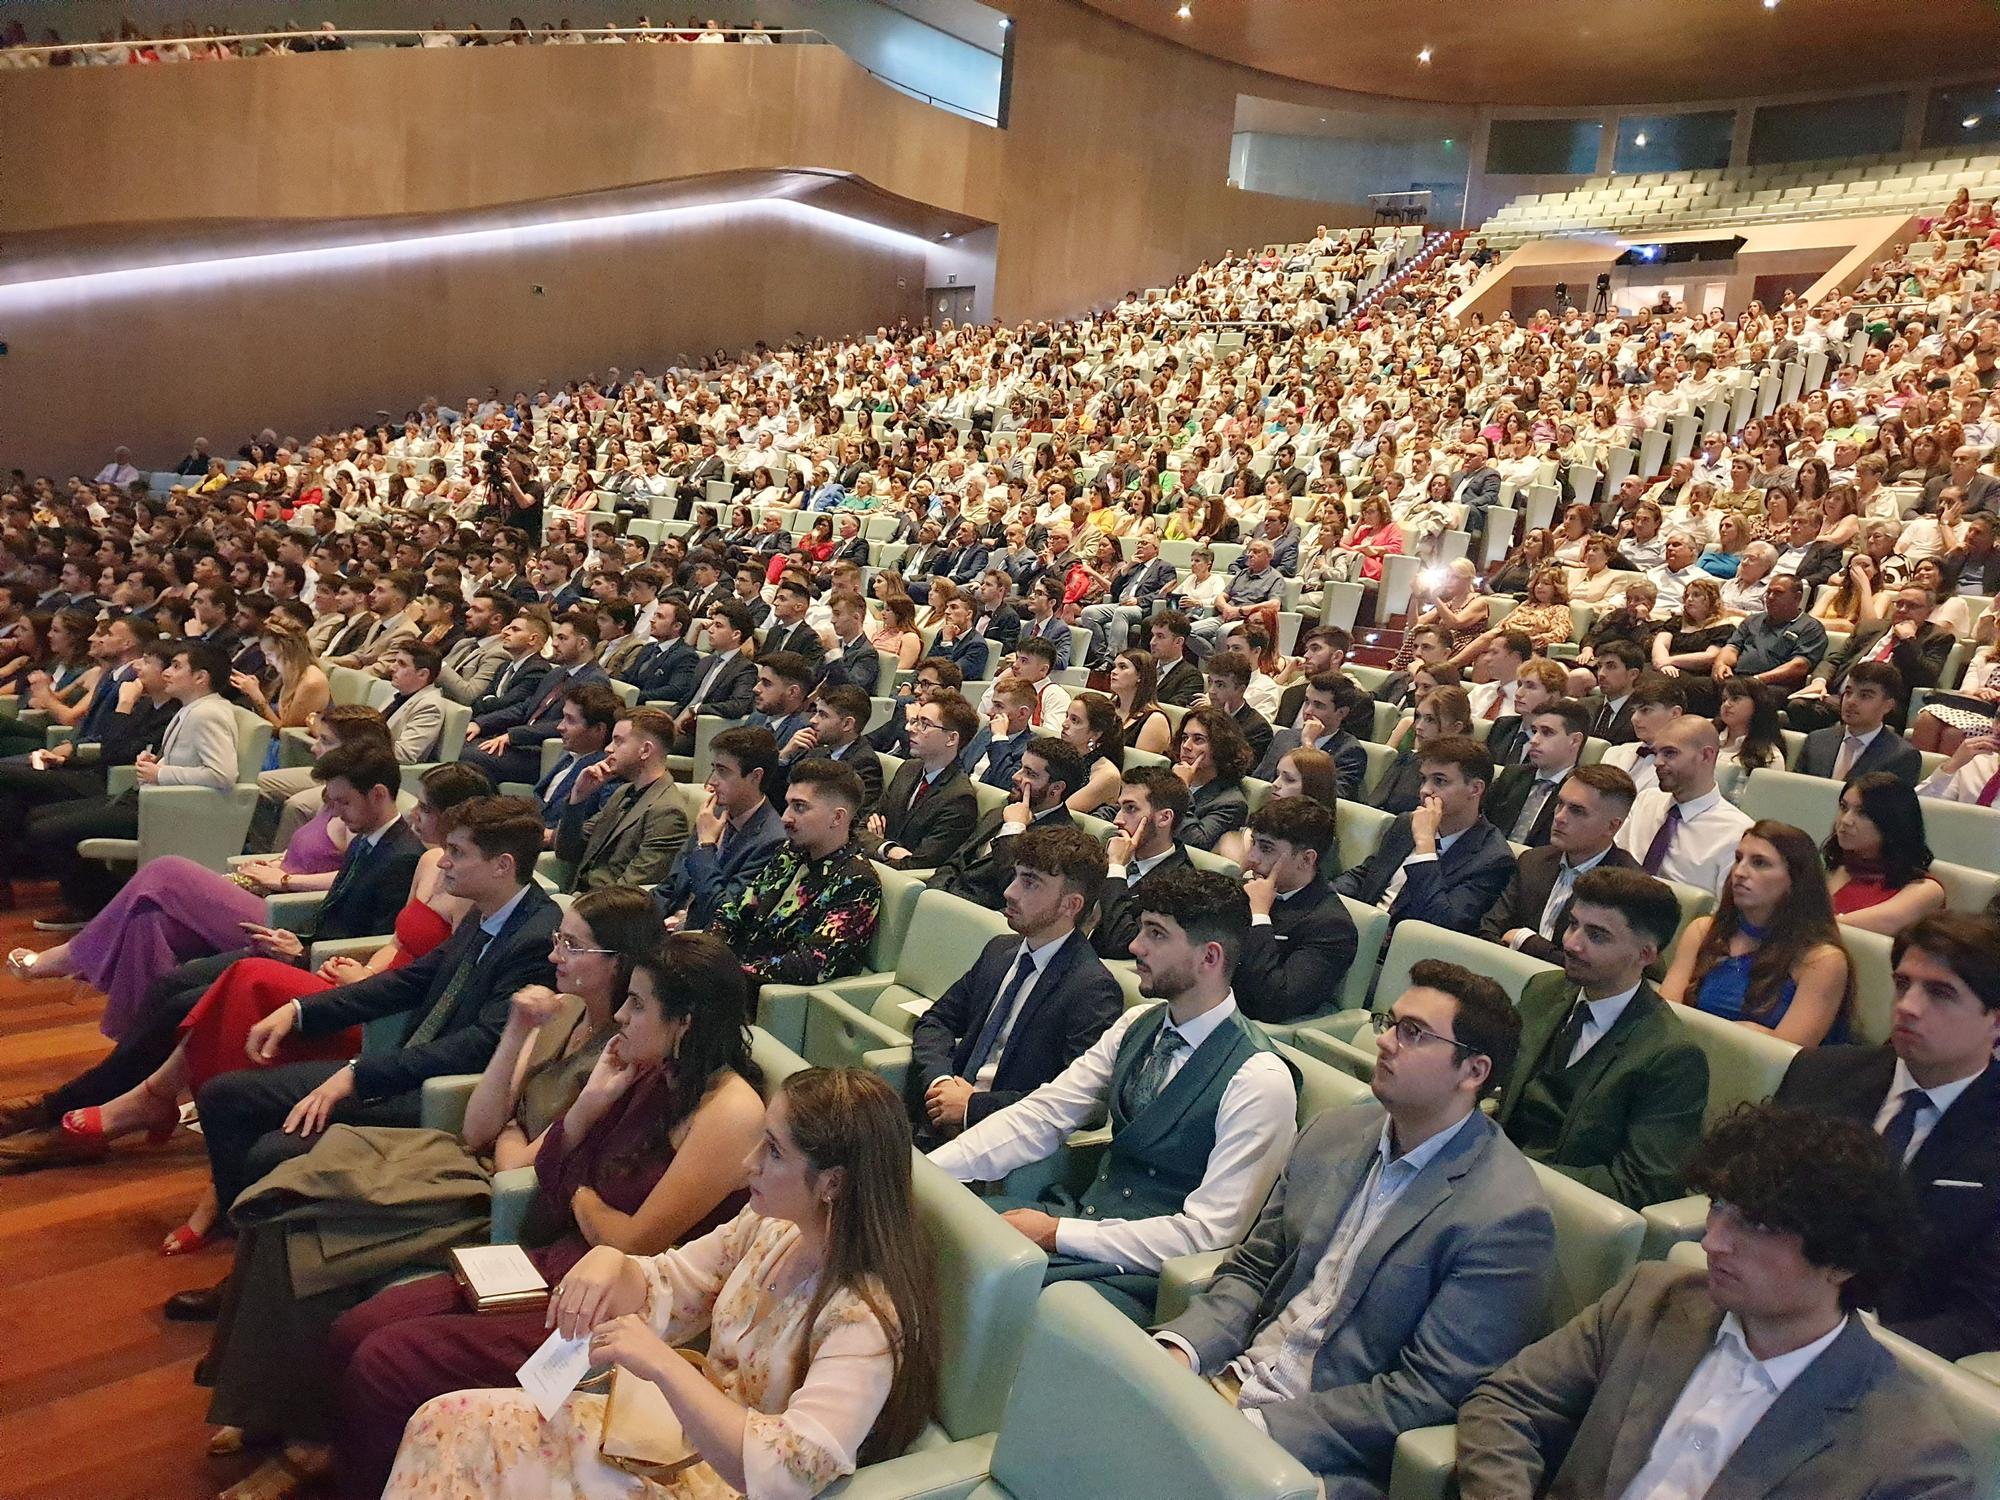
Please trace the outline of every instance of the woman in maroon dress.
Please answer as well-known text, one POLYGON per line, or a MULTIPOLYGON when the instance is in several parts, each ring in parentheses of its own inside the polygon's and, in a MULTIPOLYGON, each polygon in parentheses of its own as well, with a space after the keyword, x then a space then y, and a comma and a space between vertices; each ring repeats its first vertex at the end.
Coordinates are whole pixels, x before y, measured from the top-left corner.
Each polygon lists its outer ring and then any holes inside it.
MULTIPOLYGON (((741 1208, 744 1162, 762 1135, 763 1108, 744 1023, 750 999, 740 968, 727 945, 704 931, 669 935, 659 959, 636 964, 616 1035, 604 1050, 576 1102, 548 1130, 536 1155, 537 1198, 530 1216, 554 1230, 530 1256, 552 1286, 592 1247, 606 1244, 636 1255, 656 1254, 725 1222, 741 1208)), ((342 1495, 374 1497, 387 1481, 407 1420, 425 1401, 454 1390, 512 1384, 516 1370, 547 1336, 543 1308, 474 1315, 450 1276, 435 1276, 388 1289, 342 1315, 333 1326, 330 1348, 340 1407, 337 1473, 342 1495)))

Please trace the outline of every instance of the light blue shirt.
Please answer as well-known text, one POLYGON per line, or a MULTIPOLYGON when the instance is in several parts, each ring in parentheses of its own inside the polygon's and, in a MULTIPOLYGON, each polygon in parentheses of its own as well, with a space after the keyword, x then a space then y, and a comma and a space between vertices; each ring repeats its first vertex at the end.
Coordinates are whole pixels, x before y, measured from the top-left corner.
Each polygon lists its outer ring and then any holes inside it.
POLYGON ((490 916, 482 919, 479 925, 488 942, 497 937, 522 901, 533 883, 532 879, 518 890, 512 898, 490 916))

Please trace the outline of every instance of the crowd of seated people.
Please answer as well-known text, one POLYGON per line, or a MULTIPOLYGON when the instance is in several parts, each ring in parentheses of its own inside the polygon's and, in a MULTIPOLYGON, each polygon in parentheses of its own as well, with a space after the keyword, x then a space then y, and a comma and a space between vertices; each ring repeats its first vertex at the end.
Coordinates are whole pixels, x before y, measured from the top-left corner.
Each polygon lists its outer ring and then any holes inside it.
MULTIPOLYGON (((985 1192, 1000 1221, 1148 1328, 1169 1261, 1226 1251, 1221 1273, 1157 1340, 1338 1492, 1385 1483, 1398 1432, 1465 1414, 1465 1487, 1594 1465, 1644 1409, 1587 1395, 1630 1388, 1601 1331, 1672 1312, 1771 1361, 1816 1344, 1911 1438, 1876 1464, 1967 1462, 1886 1372, 1853 1308, 1949 1357, 1998 1348, 2000 925, 1949 904, 1924 828, 1927 802, 2000 800, 2000 739, 1985 673, 1942 690, 1955 650, 1987 644, 1999 307, 1978 266, 1909 261, 1905 317, 1845 306, 1460 324, 1442 310, 1476 267, 1444 253, 1346 321, 1380 246, 1332 234, 1223 262, 1087 321, 1016 328, 915 328, 414 411, 403 425, 192 449, 162 489, 118 456, 94 479, 12 479, 0 494, 0 816, 24 831, 12 879, 56 883, 59 945, 10 953, 11 973, 102 989, 110 1056, 53 1091, 0 1104, 0 1171, 92 1163, 198 1115, 212 1180, 166 1253, 233 1241, 231 1274, 172 1299, 171 1317, 211 1320, 214 1449, 273 1448, 241 1497, 283 1496, 328 1476, 346 1493, 533 1493, 607 1493, 600 1396, 574 1397, 547 1426, 511 1382, 543 1315, 468 1316, 446 1278, 377 1286, 484 1236, 492 1173, 534 1167, 536 1246, 559 1327, 663 1390, 703 1460, 674 1493, 801 1495, 909 1445, 938 1382, 934 1265, 911 1230, 911 1149, 985 1192), (761 1091, 746 1032, 767 986, 816 986, 867 971, 892 888, 1004 919, 916 1023, 900 1093, 863 1071, 813 1070, 761 1091), (1711 1283, 1646 1266, 1567 1330, 1539 1324, 1552 1272, 1548 1171, 1634 1209, 1709 1190, 1711 1283), (1560 531, 1448 558, 1554 459, 1557 484, 1784 360, 1837 354, 1828 386, 1564 514, 1560 531), (1362 928, 1451 932, 1550 967, 1516 1000, 1477 967, 1427 958, 1373 995, 1372 1101, 1307 1120, 1281 1028, 1332 1018, 1359 983, 1362 928), (256 774, 247 864, 105 863, 76 845, 140 829, 149 785, 233 788, 247 721, 313 741, 256 774), (1775 1109, 1703 1129, 1714 1083, 1693 1012, 1799 1046, 1775 1109), (1384 588, 1386 557, 1425 559, 1400 636, 1309 624, 1278 650, 1293 586, 1384 588), (1789 766, 1827 786, 1827 838, 1753 812, 1767 773, 1789 766), (1110 1143, 1089 1185, 1008 1189, 1101 1118, 1110 1143), (1861 942, 1893 942, 1890 1037, 1858 1041, 1861 942), (426 1084, 476 1077, 462 1131, 419 1131, 426 1084), (1541 1453, 1553 1368, 1588 1442, 1541 1453), (1381 1238, 1408 1202, 1442 1203, 1385 1262, 1381 1238), (323 897, 303 931, 272 922, 266 898, 323 897), (667 1351, 706 1328, 707 1374, 667 1351), (315 943, 358 938, 370 951, 311 964, 315 943), (1219 343, 1220 322, 1266 325, 1244 349, 1219 343), (1847 577, 1852 614, 1815 612, 1847 577)), ((1635 1451, 1667 1470, 1693 1441, 1669 1391, 1635 1451)))
MULTIPOLYGON (((136 65, 347 51, 352 43, 330 19, 309 30, 293 18, 267 32, 229 31, 213 22, 197 31, 192 23, 151 37, 129 18, 114 29, 103 29, 95 43, 67 45, 55 27, 46 28, 37 40, 18 19, 0 30, 0 68, 136 65)), ((691 15, 683 24, 656 23, 642 13, 626 26, 607 19, 601 26, 576 28, 567 17, 535 27, 515 16, 505 28, 487 32, 474 20, 454 29, 440 17, 421 31, 363 35, 365 45, 417 46, 425 49, 527 45, 740 43, 770 45, 787 39, 756 20, 742 28, 725 29, 719 21, 691 15)))

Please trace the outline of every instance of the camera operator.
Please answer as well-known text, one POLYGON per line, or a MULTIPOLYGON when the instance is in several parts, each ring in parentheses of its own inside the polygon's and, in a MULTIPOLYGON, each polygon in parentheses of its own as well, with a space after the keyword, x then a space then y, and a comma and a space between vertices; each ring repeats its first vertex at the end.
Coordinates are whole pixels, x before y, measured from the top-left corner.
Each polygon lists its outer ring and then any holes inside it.
POLYGON ((487 494, 496 518, 506 525, 520 528, 536 539, 542 536, 545 490, 527 462, 511 451, 503 438, 486 448, 484 455, 487 494))

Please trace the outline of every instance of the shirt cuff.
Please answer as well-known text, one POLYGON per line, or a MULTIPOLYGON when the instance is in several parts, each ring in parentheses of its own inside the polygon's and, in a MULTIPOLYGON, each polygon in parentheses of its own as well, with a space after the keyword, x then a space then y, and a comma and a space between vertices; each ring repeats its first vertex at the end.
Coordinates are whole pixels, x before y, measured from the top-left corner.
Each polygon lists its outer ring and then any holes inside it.
POLYGON ((1246 1408, 1238 1406, 1238 1410, 1242 1416, 1262 1433, 1268 1437, 1268 1428, 1262 1410, 1258 1408, 1246 1408))
POLYGON ((1404 869, 1418 863, 1436 862, 1439 857, 1435 852, 1432 853, 1413 853, 1404 860, 1403 865, 1404 869))
POLYGON ((1272 918, 1270 914, 1252 914, 1250 926, 1272 926, 1272 918))
POLYGON ((1107 867, 1106 875, 1107 881, 1112 880, 1124 881, 1128 874, 1128 866, 1113 863, 1107 867))
POLYGON ((1527 929, 1518 929, 1513 933, 1507 936, 1504 944, 1511 949, 1517 951, 1521 949, 1527 938, 1528 934, 1527 929))
POLYGON ((1178 1350, 1186 1356, 1191 1370, 1197 1377, 1202 1374, 1200 1357, 1192 1345, 1183 1337, 1170 1331, 1160 1330, 1153 1333, 1154 1340, 1162 1345, 1178 1350))

